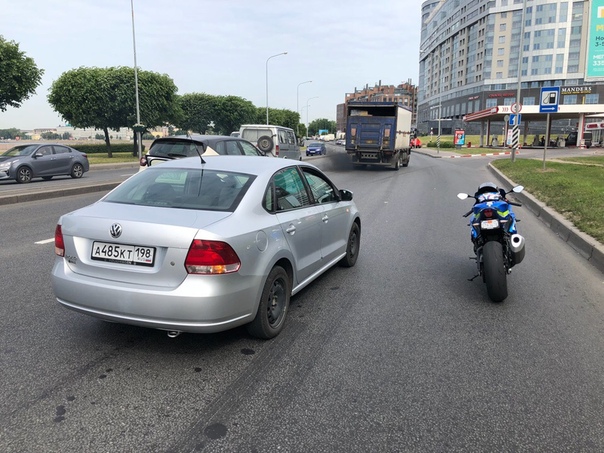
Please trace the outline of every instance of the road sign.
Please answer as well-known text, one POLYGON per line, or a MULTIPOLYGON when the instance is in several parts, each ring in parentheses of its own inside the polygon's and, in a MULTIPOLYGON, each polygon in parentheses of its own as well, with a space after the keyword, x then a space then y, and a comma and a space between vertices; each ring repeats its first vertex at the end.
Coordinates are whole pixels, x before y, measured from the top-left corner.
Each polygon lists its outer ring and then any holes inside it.
POLYGON ((518 103, 512 103, 510 107, 510 111, 515 114, 520 112, 522 108, 522 104, 518 103))
POLYGON ((559 100, 560 96, 560 87, 542 87, 540 94, 540 113, 554 113, 558 111, 559 100))
POLYGON ((519 125, 521 121, 521 114, 510 114, 509 117, 509 125, 512 126, 519 125))

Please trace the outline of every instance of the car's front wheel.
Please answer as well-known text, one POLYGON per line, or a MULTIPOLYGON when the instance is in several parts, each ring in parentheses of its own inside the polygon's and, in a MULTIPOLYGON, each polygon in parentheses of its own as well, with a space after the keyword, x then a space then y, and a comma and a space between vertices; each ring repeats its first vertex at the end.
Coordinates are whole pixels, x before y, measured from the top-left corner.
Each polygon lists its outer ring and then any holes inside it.
POLYGON ((290 279, 286 271, 280 266, 275 266, 268 275, 262 293, 256 316, 252 322, 247 327, 248 333, 255 337, 263 339, 269 339, 278 335, 282 330, 284 326, 287 312, 288 312, 291 293, 291 284, 290 279))
POLYGON ((71 175, 72 178, 80 178, 83 176, 84 172, 83 166, 81 164, 77 163, 73 165, 70 176, 71 175))
POLYGON ((30 168, 26 166, 21 167, 17 169, 16 177, 16 181, 19 183, 27 183, 31 182, 33 176, 33 172, 30 168))

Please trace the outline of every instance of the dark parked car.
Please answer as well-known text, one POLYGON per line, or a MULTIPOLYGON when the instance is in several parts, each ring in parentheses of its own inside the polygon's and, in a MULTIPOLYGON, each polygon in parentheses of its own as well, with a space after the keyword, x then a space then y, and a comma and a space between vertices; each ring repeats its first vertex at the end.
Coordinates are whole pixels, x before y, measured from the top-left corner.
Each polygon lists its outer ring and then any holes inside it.
MULTIPOLYGON (((577 132, 570 132, 567 137, 565 143, 566 146, 577 146, 577 140, 578 136, 577 132)), ((583 136, 584 142, 586 147, 589 148, 592 146, 592 133, 590 132, 584 132, 583 136)))
POLYGON ((141 170, 147 167, 170 160, 186 157, 220 155, 231 155, 264 156, 264 153, 247 140, 232 136, 206 135, 197 135, 187 136, 184 135, 159 138, 153 141, 147 154, 140 159, 141 170))
POLYGON ((324 143, 317 142, 313 142, 308 145, 306 149, 306 156, 315 155, 325 155, 326 153, 326 148, 324 143))
POLYGON ((53 176, 68 175, 74 178, 81 178, 83 174, 89 170, 89 162, 86 154, 68 146, 56 144, 41 143, 28 143, 13 147, 0 155, 0 180, 13 179, 20 183, 28 183, 34 178, 40 177, 45 180, 50 180, 53 176))

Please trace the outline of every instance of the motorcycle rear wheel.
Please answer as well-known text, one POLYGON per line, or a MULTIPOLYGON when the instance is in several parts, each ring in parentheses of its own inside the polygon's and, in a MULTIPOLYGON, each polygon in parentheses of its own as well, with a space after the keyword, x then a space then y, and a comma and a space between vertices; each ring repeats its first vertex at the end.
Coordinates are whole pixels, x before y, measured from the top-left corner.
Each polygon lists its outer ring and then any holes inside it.
POLYGON ((483 266, 484 276, 487 288, 487 292, 490 299, 495 302, 500 302, 506 299, 508 295, 507 286, 507 277, 504 262, 503 249, 501 243, 494 241, 488 241, 483 248, 483 266))

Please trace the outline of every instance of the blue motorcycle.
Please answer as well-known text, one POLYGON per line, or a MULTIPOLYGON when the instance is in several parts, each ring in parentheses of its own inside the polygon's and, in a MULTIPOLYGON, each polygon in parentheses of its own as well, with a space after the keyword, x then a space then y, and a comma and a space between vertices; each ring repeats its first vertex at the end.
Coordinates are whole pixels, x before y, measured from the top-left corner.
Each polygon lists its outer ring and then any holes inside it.
POLYGON ((519 193, 523 190, 524 186, 517 186, 507 192, 491 182, 481 184, 473 196, 465 193, 458 193, 457 198, 464 200, 471 197, 475 200, 474 207, 462 217, 472 216, 469 224, 475 256, 470 258, 476 260, 478 272, 470 281, 480 276, 486 284, 489 298, 495 302, 500 302, 506 299, 508 295, 507 286, 507 277, 514 265, 519 264, 525 257, 525 238, 517 233, 516 218, 510 206, 521 206, 521 204, 507 199, 507 195, 512 192, 519 193))

